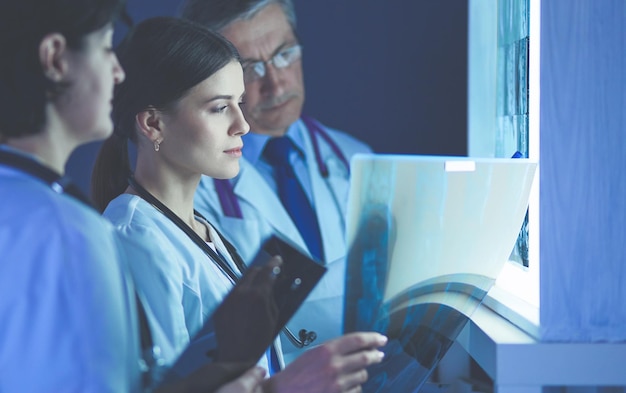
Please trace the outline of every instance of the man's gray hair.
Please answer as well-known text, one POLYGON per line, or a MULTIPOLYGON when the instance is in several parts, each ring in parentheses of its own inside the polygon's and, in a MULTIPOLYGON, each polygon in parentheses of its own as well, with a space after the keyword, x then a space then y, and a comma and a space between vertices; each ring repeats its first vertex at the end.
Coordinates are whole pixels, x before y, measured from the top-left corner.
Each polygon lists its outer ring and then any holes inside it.
POLYGON ((278 4, 284 12, 288 22, 291 26, 295 34, 296 28, 296 18, 294 6, 291 0, 185 0, 182 5, 179 13, 181 17, 198 23, 212 30, 219 32, 234 21, 251 19, 259 12, 270 4, 278 4))

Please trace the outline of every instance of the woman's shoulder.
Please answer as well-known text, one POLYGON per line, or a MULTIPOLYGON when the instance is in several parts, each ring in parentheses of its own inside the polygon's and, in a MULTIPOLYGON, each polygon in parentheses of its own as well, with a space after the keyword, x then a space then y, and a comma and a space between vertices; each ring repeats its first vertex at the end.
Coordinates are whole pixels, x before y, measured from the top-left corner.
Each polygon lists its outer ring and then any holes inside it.
POLYGON ((115 227, 138 226, 153 226, 158 217, 159 212, 144 200, 138 196, 129 194, 121 194, 110 202, 102 215, 109 220, 115 227))
POLYGON ((159 244, 161 248, 172 248, 176 240, 179 236, 179 231, 172 222, 153 206, 137 195, 123 194, 111 201, 103 213, 103 216, 126 238, 130 238, 134 243, 155 244, 159 244))
POLYGON ((4 238, 0 237, 0 246, 7 255, 11 255, 27 264, 31 261, 36 264, 40 264, 43 258, 61 269, 70 265, 75 269, 93 270, 99 268, 97 261, 106 256, 111 263, 111 250, 116 247, 116 238, 112 227, 91 207, 68 195, 58 193, 42 182, 23 176, 8 178, 0 174, 0 200, 5 201, 0 207, 0 220, 3 224, 3 229, 12 235, 4 238), (91 264, 84 264, 85 260, 92 260, 91 264))
POLYGON ((55 192, 47 184, 22 174, 11 176, 4 176, 0 171, 0 200, 5 201, 0 207, 0 221, 10 226, 35 226, 39 228, 49 228, 58 227, 67 229, 74 228, 80 229, 106 226, 106 222, 100 216, 94 208, 69 195, 55 192))

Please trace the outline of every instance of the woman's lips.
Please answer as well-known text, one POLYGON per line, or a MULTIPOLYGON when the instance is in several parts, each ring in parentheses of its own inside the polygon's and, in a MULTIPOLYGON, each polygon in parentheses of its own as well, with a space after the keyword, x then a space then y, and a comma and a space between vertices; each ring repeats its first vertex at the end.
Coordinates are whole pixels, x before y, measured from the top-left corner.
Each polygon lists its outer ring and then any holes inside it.
POLYGON ((242 146, 231 149, 223 151, 227 154, 227 155, 235 157, 241 157, 242 153, 242 146))

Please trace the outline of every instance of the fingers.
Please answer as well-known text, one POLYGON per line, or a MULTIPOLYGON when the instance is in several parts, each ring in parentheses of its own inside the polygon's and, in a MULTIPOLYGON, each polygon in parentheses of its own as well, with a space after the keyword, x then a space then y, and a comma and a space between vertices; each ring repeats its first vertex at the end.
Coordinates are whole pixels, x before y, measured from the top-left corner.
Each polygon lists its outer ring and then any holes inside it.
POLYGON ((263 380, 266 374, 266 370, 262 368, 257 366, 252 368, 238 378, 241 387, 244 388, 244 391, 251 391, 259 385, 263 380))
POLYGON ((341 356, 341 361, 337 363, 339 370, 337 384, 341 392, 361 392, 361 385, 367 381, 368 375, 366 368, 371 365, 379 363, 384 359, 384 353, 376 348, 386 345, 387 337, 377 333, 370 333, 360 332, 346 335, 334 341, 336 349, 341 356))
POLYGON ((348 354, 365 349, 378 348, 384 346, 387 342, 387 337, 379 333, 373 332, 352 332, 331 341, 326 344, 332 346, 339 354, 348 354))
POLYGON ((369 350, 360 352, 344 357, 344 362, 341 368, 342 370, 338 375, 336 385, 339 392, 361 392, 361 385, 367 381, 368 377, 368 373, 366 367, 373 364, 381 362, 385 354, 377 350, 369 350))
POLYGON ((277 392, 337 393, 342 392, 352 392, 357 393, 361 391, 360 385, 366 382, 368 376, 366 367, 382 361, 384 354, 376 348, 386 344, 387 338, 379 333, 371 332, 361 332, 348 334, 307 351, 290 364, 282 371, 273 376, 268 383, 271 387, 270 391, 277 392))
POLYGON ((354 386, 354 387, 350 389, 345 391, 345 393, 362 393, 362 388, 359 384, 358 386, 354 386))
POLYGON ((261 382, 262 382, 265 376, 266 372, 263 368, 258 367, 254 367, 233 381, 220 388, 216 393, 254 393, 260 391, 261 382))
POLYGON ((260 281, 267 282, 266 277, 271 277, 272 281, 280 274, 283 261, 281 256, 272 256, 265 265, 261 266, 254 266, 248 269, 249 274, 254 273, 255 281, 260 281))
POLYGON ((267 264, 260 266, 253 266, 247 269, 240 285, 244 288, 259 288, 268 287, 272 285, 281 271, 282 259, 280 256, 273 256, 268 260, 267 264))
POLYGON ((272 256, 267 263, 267 265, 272 266, 278 266, 282 265, 283 261, 282 256, 278 255, 274 255, 276 256, 272 256))
POLYGON ((342 370, 347 373, 351 373, 356 372, 360 370, 364 370, 368 366, 382 362, 384 357, 384 353, 376 349, 372 349, 368 350, 364 350, 353 353, 348 355, 343 355, 342 370))
POLYGON ((340 389, 341 392, 361 391, 361 385, 365 383, 368 378, 368 372, 364 369, 359 369, 358 371, 350 373, 346 373, 341 376, 338 380, 337 385, 340 389))
POLYGON ((271 258, 268 262, 266 266, 266 271, 269 270, 270 272, 269 273, 272 279, 276 279, 279 274, 281 273, 281 269, 283 262, 282 258, 280 255, 276 255, 271 258))

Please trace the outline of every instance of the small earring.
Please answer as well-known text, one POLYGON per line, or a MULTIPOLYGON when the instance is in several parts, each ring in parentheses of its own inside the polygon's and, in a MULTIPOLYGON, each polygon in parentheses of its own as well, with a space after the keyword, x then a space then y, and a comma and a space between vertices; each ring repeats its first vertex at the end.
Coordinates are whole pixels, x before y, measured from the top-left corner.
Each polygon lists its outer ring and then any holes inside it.
POLYGON ((161 141, 158 139, 154 141, 154 148, 155 152, 158 152, 160 149, 160 145, 161 141))
POLYGON ((60 82, 61 78, 60 74, 58 72, 51 70, 46 72, 46 75, 52 82, 56 83, 60 82))

